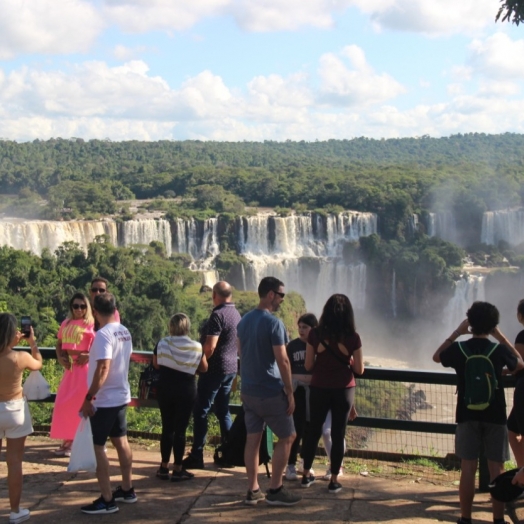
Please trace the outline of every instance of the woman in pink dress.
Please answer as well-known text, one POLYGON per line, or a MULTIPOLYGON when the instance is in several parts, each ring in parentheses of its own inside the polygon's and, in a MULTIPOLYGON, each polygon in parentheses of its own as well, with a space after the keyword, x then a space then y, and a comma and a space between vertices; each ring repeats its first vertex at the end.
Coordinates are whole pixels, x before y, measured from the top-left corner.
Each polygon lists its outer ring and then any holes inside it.
POLYGON ((82 293, 75 293, 70 301, 68 318, 61 324, 57 337, 56 353, 58 362, 63 366, 65 371, 56 396, 51 425, 50 437, 54 439, 62 439, 62 445, 53 452, 58 456, 70 456, 71 447, 80 419, 78 413, 87 392, 88 386, 87 382, 89 351, 95 335, 94 330, 94 320, 89 299, 82 293))

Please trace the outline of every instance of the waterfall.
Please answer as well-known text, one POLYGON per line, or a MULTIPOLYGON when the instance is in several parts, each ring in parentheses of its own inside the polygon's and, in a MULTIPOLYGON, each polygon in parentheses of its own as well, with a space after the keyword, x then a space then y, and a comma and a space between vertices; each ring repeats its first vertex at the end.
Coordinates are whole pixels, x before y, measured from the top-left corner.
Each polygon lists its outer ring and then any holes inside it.
POLYGON ((495 245, 502 240, 514 245, 520 244, 524 242, 524 208, 513 208, 501 210, 485 212, 482 219, 481 242, 495 245))
POLYGON ((371 213, 361 213, 348 211, 323 217, 315 214, 293 215, 286 217, 277 217, 268 213, 249 217, 244 217, 240 220, 238 238, 239 252, 250 262, 245 269, 246 289, 256 289, 260 280, 266 276, 274 276, 283 281, 288 291, 296 291, 304 297, 308 309, 319 312, 327 298, 334 293, 343 293, 348 295, 357 309, 365 308, 366 276, 366 267, 363 263, 348 265, 342 260, 343 248, 346 242, 356 241, 361 237, 376 233, 377 229, 377 216, 371 213))
POLYGON ((397 306, 396 285, 396 274, 395 270, 393 270, 392 277, 391 298, 391 308, 393 317, 396 318, 397 316, 397 306))
POLYGON ((176 252, 189 254, 193 260, 192 269, 197 270, 207 270, 213 268, 215 258, 220 254, 217 231, 218 219, 214 218, 208 219, 202 222, 197 222, 194 218, 187 219, 177 218, 175 222, 175 234, 174 247, 176 252))
POLYGON ((107 235, 111 243, 117 246, 117 227, 115 222, 111 220, 91 221, 54 221, 9 219, 11 220, 0 220, 0 245, 6 245, 18 250, 31 251, 39 256, 46 247, 53 253, 65 242, 77 242, 82 250, 87 251, 88 244, 94 241, 97 236, 107 235))
POLYGON ((166 255, 170 256, 172 252, 172 235, 169 221, 162 219, 141 219, 125 221, 121 223, 119 229, 119 245, 124 246, 128 246, 137 244, 148 245, 155 240, 161 242, 165 245, 166 251, 166 255))
POLYGON ((457 243, 457 229, 454 214, 450 211, 441 211, 437 212, 428 213, 428 217, 426 227, 428 236, 436 236, 451 243, 457 243))
POLYGON ((437 222, 436 213, 430 212, 432 213, 428 213, 427 218, 426 228, 428 236, 432 237, 437 235, 437 222))
POLYGON ((466 312, 474 301, 485 301, 485 275, 471 275, 467 274, 455 283, 455 290, 454 295, 450 300, 444 310, 444 321, 446 329, 451 333, 466 317, 466 312))

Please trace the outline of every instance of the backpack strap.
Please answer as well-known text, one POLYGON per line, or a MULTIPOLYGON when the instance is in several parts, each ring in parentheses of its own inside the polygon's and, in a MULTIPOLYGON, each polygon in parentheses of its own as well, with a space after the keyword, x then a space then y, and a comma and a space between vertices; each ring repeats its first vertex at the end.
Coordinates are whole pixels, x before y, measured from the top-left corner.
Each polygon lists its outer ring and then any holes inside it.
POLYGON ((471 353, 464 348, 460 342, 457 342, 459 348, 466 358, 467 360, 471 355, 471 353))
POLYGON ((489 350, 488 351, 485 355, 488 359, 490 357, 495 350, 499 345, 498 341, 497 343, 493 343, 493 347, 489 350))

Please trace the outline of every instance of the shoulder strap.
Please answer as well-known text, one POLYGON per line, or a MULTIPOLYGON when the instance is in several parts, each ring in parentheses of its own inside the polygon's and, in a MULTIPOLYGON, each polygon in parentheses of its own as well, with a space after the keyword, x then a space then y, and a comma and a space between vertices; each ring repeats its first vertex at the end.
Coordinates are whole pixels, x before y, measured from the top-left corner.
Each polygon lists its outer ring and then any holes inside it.
POLYGON ((498 341, 497 343, 493 343, 493 345, 491 349, 485 354, 485 355, 488 359, 499 345, 498 341))
POLYGON ((459 348, 466 358, 466 359, 470 357, 471 355, 471 353, 464 348, 460 342, 457 342, 459 348))
POLYGON ((324 346, 337 360, 347 366, 349 365, 349 360, 347 361, 342 357, 338 354, 335 351, 325 340, 321 341, 324 346))

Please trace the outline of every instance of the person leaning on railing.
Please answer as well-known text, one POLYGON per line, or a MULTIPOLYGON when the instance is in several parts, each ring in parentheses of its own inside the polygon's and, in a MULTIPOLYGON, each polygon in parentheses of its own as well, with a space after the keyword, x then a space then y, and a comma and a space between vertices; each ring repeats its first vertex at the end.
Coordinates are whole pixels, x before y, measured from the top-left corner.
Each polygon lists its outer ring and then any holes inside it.
POLYGON ((30 518, 30 510, 19 507, 21 496, 23 479, 22 470, 22 464, 26 437, 33 432, 30 413, 27 402, 23 396, 22 383, 23 370, 37 371, 42 368, 42 358, 36 343, 32 326, 28 338, 31 354, 21 351, 12 350, 21 340, 22 334, 17 328, 17 319, 10 313, 0 313, 0 450, 4 436, 7 442, 6 451, 6 458, 8 473, 9 496, 11 511, 9 520, 10 524, 17 524, 30 518))

